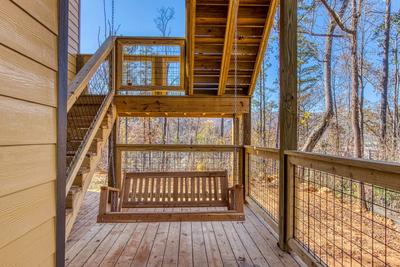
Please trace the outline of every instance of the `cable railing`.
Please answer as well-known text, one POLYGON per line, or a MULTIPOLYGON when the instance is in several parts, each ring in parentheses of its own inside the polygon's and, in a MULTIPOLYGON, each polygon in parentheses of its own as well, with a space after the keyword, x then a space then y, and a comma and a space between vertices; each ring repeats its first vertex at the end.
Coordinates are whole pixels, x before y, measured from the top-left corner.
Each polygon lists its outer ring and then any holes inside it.
POLYGON ((296 252, 308 264, 316 266, 399 266, 400 252, 398 245, 400 241, 400 165, 396 164, 368 160, 330 156, 321 154, 292 151, 285 152, 285 180, 286 188, 282 188, 279 175, 280 171, 279 153, 277 149, 264 148, 245 146, 247 173, 247 194, 246 198, 251 208, 255 207, 279 236, 285 235, 284 241, 288 249, 296 252), (281 214, 282 209, 286 211, 286 220, 281 214), (285 198, 282 197, 280 192, 285 192, 285 198))
POLYGON ((180 95, 184 94, 184 80, 185 60, 184 56, 185 44, 185 40, 181 38, 150 38, 120 37, 117 41, 118 66, 117 85, 118 94, 123 95, 180 95))
POLYGON ((302 249, 314 262, 324 266, 399 266, 400 250, 397 244, 400 244, 400 165, 372 161, 328 156, 309 153, 295 152, 287 152, 286 155, 289 166, 289 178, 292 186, 291 190, 292 216, 290 224, 293 227, 289 242, 289 246, 296 249, 302 249))
POLYGON ((113 48, 114 48, 115 38, 109 37, 93 56, 89 59, 70 84, 68 88, 69 95, 67 107, 68 112, 67 119, 67 193, 73 183, 74 178, 77 174, 84 162, 89 160, 90 153, 96 153, 96 146, 93 148, 92 144, 97 134, 99 128, 100 128, 112 102, 114 92, 113 83, 113 75, 115 54, 113 48))
POLYGON ((279 157, 278 150, 269 148, 250 147, 246 147, 245 151, 247 155, 249 167, 248 174, 249 178, 248 187, 248 195, 271 219, 274 224, 278 225, 279 209, 279 157))

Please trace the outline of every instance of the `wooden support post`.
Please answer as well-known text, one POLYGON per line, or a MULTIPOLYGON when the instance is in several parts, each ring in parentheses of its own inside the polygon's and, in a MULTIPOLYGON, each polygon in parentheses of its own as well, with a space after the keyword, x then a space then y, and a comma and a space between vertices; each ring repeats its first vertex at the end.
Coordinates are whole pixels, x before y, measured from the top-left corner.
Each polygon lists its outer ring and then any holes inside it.
POLYGON ((100 194, 99 211, 99 216, 103 215, 107 213, 108 201, 108 187, 106 186, 102 186, 101 189, 100 194))
POLYGON ((236 213, 237 212, 242 213, 244 212, 244 198, 243 189, 243 185, 235 185, 234 190, 235 197, 234 198, 235 204, 234 204, 236 213))
POLYGON ((116 161, 115 165, 116 183, 116 187, 122 190, 122 177, 123 179, 122 170, 122 152, 120 149, 116 149, 116 153, 115 154, 116 158, 115 161, 116 161))
MULTIPOLYGON (((240 166, 241 162, 238 159, 239 156, 241 152, 236 149, 235 150, 233 161, 233 185, 237 184, 241 182, 240 177, 240 166)), ((233 119, 232 132, 232 137, 233 145, 238 146, 240 141, 240 119, 236 114, 233 119)))
POLYGON ((293 176, 288 171, 289 169, 287 159, 285 156, 285 150, 297 150, 297 0, 288 1, 286 0, 281 0, 280 9, 280 98, 279 111, 280 133, 280 142, 279 157, 280 161, 279 176, 279 247, 287 252, 288 248, 288 240, 292 238, 293 228, 293 194, 292 182, 293 176))
MULTIPOLYGON (((243 146, 245 146, 251 145, 251 114, 251 101, 249 104, 249 113, 247 113, 243 114, 242 119, 242 124, 243 142, 242 140, 243 146)), ((244 197, 248 196, 249 188, 249 156, 246 152, 246 149, 243 147, 242 151, 243 155, 242 158, 243 162, 242 164, 243 168, 242 172, 243 172, 242 176, 244 188, 244 197)))
POLYGON ((116 134, 117 130, 116 128, 117 122, 117 118, 113 125, 113 127, 110 134, 108 142, 108 186, 112 187, 116 187, 116 178, 115 174, 116 166, 116 143, 117 145, 116 134))
MULTIPOLYGON (((108 178, 108 185, 112 187, 116 187, 116 182, 115 171, 116 163, 115 158, 116 156, 115 151, 116 153, 117 135, 117 127, 116 127, 118 120, 118 118, 116 118, 111 131, 108 142, 108 178)), ((111 53, 110 64, 110 84, 111 90, 115 91, 116 87, 116 71, 117 61, 116 54, 117 50, 115 46, 114 47, 111 53)))

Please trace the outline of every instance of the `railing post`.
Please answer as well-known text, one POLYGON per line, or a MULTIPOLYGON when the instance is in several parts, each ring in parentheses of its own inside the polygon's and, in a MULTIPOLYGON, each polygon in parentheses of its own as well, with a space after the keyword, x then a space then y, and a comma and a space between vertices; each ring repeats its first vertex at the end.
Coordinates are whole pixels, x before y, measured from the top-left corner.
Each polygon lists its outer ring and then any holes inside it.
MULTIPOLYGON (((233 185, 237 184, 242 182, 241 177, 241 162, 239 157, 241 156, 241 151, 236 149, 235 148, 235 152, 233 156, 233 185)), ((233 122, 232 137, 233 145, 238 146, 240 142, 240 118, 239 118, 236 113, 234 119, 233 117, 233 122)))
POLYGON ((115 165, 116 183, 116 188, 122 190, 122 152, 120 149, 116 148, 115 159, 115 165))
POLYGON ((280 29, 279 36, 280 44, 279 46, 280 50, 279 54, 280 58, 280 92, 279 115, 280 144, 279 155, 280 164, 279 173, 279 247, 283 250, 288 251, 289 249, 287 242, 290 236, 293 219, 291 209, 293 195, 291 193, 291 175, 288 171, 289 167, 285 153, 286 150, 297 150, 297 0, 280 0, 280 29))
POLYGON ((248 146, 251 145, 251 134, 252 130, 251 119, 251 99, 249 102, 249 113, 244 113, 242 117, 243 121, 242 121, 243 145, 243 179, 244 191, 244 195, 245 199, 248 196, 249 192, 249 154, 247 154, 246 149, 244 146, 248 146))
POLYGON ((115 121, 109 137, 108 144, 108 186, 112 187, 116 187, 116 174, 115 176, 116 170, 116 147, 115 149, 116 141, 116 127, 117 121, 115 121))

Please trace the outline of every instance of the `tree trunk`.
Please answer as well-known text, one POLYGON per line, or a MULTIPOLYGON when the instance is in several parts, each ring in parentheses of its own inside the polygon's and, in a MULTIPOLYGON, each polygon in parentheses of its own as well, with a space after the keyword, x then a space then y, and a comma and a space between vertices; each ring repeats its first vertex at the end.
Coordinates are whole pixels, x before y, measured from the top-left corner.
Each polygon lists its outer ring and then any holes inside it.
POLYGON ((359 77, 360 81, 360 123, 361 143, 361 150, 362 148, 361 154, 364 155, 364 146, 365 142, 364 133, 364 99, 365 91, 364 74, 364 70, 365 44, 365 29, 363 29, 361 35, 361 41, 360 62, 360 73, 359 77))
POLYGON ((383 154, 381 159, 386 159, 387 155, 386 151, 387 127, 387 119, 388 97, 388 87, 389 65, 389 49, 390 27, 391 17, 390 13, 391 7, 391 0, 386 0, 386 9, 384 27, 383 55, 382 73, 381 88, 381 92, 380 115, 380 140, 381 150, 383 154))
MULTIPOLYGON (((325 106, 325 111, 323 115, 322 119, 318 126, 312 131, 305 143, 302 149, 303 151, 310 152, 314 149, 317 144, 329 126, 331 121, 334 114, 333 102, 332 97, 332 57, 333 37, 337 24, 335 20, 331 17, 328 27, 326 37, 325 45, 324 68, 324 84, 325 106)), ((344 0, 342 4, 341 8, 338 15, 340 19, 343 16, 348 4, 348 0, 344 0)))
POLYGON ((398 41, 397 36, 396 36, 394 48, 394 56, 395 74, 394 81, 395 79, 394 86, 394 90, 393 101, 394 105, 393 124, 393 147, 392 156, 394 161, 398 160, 397 159, 397 145, 398 147, 397 139, 399 135, 399 82, 399 70, 398 49, 398 41))
POLYGON ((332 53, 333 39, 332 35, 334 32, 336 24, 333 19, 331 19, 328 27, 326 41, 325 46, 324 69, 324 83, 325 105, 325 111, 323 115, 322 119, 319 124, 311 133, 307 139, 302 149, 303 151, 310 152, 313 150, 329 126, 331 120, 334 114, 333 108, 332 93, 332 82, 331 78, 332 68, 332 53))

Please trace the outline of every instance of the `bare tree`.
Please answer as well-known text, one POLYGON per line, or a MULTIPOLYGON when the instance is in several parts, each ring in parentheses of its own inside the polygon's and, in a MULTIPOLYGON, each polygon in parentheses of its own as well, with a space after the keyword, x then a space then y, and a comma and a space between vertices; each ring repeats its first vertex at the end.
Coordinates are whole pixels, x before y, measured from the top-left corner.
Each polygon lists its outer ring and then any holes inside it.
MULTIPOLYGON (((313 130, 307 139, 303 147, 303 151, 311 152, 314 148, 325 132, 329 126, 334 114, 333 100, 332 93, 332 51, 334 34, 337 24, 335 20, 331 17, 328 27, 326 35, 325 47, 324 66, 324 83, 325 105, 325 111, 323 115, 322 119, 318 126, 313 130)), ((344 0, 338 15, 341 19, 343 16, 348 4, 349 0, 344 0)))
MULTIPOLYGON (((351 61, 351 110, 351 121, 353 136, 353 157, 362 158, 362 145, 361 140, 359 94, 359 71, 358 48, 358 33, 359 21, 363 5, 363 0, 351 0, 352 5, 351 12, 351 28, 347 27, 338 13, 330 7, 326 0, 320 0, 340 28, 350 36, 351 51, 350 55, 351 61)), ((364 185, 360 185, 360 193, 361 204, 364 209, 369 209, 365 200, 366 196, 364 185)))
POLYGON ((391 9, 391 0, 386 0, 386 8, 383 35, 384 33, 383 48, 383 59, 382 68, 381 91, 380 114, 380 139, 381 149, 383 153, 383 159, 386 159, 386 155, 387 123, 388 96, 388 90, 389 68, 389 57, 390 35, 391 13, 390 15, 391 9))

